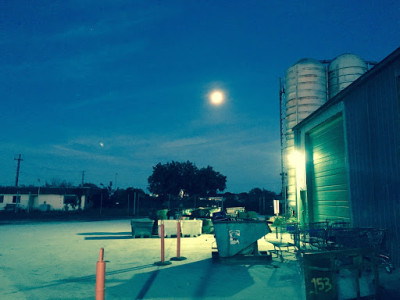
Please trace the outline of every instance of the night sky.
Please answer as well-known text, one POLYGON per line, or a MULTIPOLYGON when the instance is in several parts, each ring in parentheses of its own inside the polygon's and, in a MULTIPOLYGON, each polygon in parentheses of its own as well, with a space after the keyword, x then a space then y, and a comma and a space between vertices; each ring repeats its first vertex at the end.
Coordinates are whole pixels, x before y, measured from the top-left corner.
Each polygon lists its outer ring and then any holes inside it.
POLYGON ((209 165, 227 177, 227 192, 247 192, 255 186, 280 193, 279 77, 283 77, 286 69, 302 58, 331 59, 343 53, 354 53, 366 60, 379 61, 400 46, 400 2, 387 0, 283 1, 262 0, 256 1, 149 1, 116 0, 108 1, 42 1, 0 0, 0 185, 14 185, 17 163, 14 158, 22 154, 19 184, 24 185, 42 185, 55 179, 80 184, 85 170, 85 181, 96 184, 113 182, 119 187, 148 188, 147 179, 158 162, 191 161, 201 168, 209 165), (208 95, 214 89, 225 91, 226 101, 219 107, 208 104, 208 95))

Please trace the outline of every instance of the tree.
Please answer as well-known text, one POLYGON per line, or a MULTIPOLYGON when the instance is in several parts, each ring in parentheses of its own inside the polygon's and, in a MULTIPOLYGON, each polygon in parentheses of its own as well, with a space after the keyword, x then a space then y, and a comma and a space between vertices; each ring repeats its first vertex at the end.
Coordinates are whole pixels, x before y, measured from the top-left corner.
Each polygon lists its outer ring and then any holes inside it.
POLYGON ((261 212, 259 213, 268 214, 273 214, 273 200, 276 199, 276 195, 274 192, 263 189, 258 188, 254 188, 248 192, 248 199, 246 204, 246 208, 250 210, 255 210, 261 212))
POLYGON ((104 207, 113 207, 115 204, 115 194, 116 190, 113 189, 113 185, 112 181, 110 181, 108 186, 103 185, 105 184, 100 183, 101 188, 102 186, 101 193, 102 201, 101 206, 104 207))
POLYGON ((99 188, 96 184, 90 183, 84 183, 82 186, 82 187, 87 188, 97 189, 99 188))
POLYGON ((73 187, 73 184, 65 180, 61 180, 57 178, 52 178, 50 183, 46 181, 44 186, 46 187, 59 188, 69 188, 73 187))
POLYGON ((208 166, 199 170, 191 161, 183 162, 184 163, 172 161, 165 164, 158 163, 157 165, 153 167, 153 171, 152 175, 148 177, 149 189, 150 192, 161 196, 165 196, 170 195, 177 196, 181 190, 190 195, 198 194, 205 195, 216 193, 217 190, 222 191, 226 188, 226 177, 218 172, 214 171, 212 167, 208 166))
POLYGON ((217 190, 221 191, 225 190, 226 186, 226 177, 218 172, 214 171, 210 165, 205 168, 200 169, 197 173, 196 184, 195 182, 196 187, 195 189, 198 194, 209 195, 216 194, 217 190))

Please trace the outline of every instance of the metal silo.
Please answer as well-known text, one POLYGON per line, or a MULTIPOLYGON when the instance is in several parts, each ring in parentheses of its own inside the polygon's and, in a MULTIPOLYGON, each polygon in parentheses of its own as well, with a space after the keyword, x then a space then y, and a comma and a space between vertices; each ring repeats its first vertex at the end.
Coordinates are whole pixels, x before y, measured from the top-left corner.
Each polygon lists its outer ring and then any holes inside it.
POLYGON ((357 79, 366 72, 368 68, 366 62, 358 56, 354 54, 342 54, 334 59, 329 65, 328 70, 328 76, 329 98, 333 97, 357 79))
POLYGON ((285 97, 284 102, 285 108, 284 121, 280 124, 284 124, 283 131, 284 138, 282 140, 282 151, 283 175, 286 175, 284 191, 286 192, 286 198, 290 207, 295 208, 296 204, 296 173, 294 141, 294 134, 291 129, 326 102, 327 96, 327 88, 326 67, 320 62, 314 59, 302 59, 287 70, 285 76, 285 84, 284 89, 285 97))

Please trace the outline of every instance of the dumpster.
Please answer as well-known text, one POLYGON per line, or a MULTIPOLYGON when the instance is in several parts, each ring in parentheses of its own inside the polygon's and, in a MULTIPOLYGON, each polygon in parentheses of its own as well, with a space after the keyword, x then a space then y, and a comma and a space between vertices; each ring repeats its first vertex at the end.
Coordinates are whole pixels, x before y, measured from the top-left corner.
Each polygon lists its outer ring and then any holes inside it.
POLYGON ((152 230, 154 222, 154 221, 148 218, 144 218, 140 219, 132 219, 131 222, 132 236, 133 238, 138 237, 151 237, 152 235, 152 230))
POLYGON ((181 220, 181 230, 182 236, 197 236, 201 235, 202 231, 202 225, 203 221, 201 220, 181 220))
POLYGON ((241 221, 218 221, 214 222, 214 229, 218 252, 218 256, 223 258, 226 257, 232 257, 236 255, 246 255, 250 254, 259 255, 257 245, 257 241, 271 231, 268 225, 265 221, 247 220, 243 220, 241 221))
POLYGON ((233 218, 237 218, 237 217, 240 211, 241 212, 245 212, 245 207, 227 207, 226 209, 226 213, 228 217, 233 218))
POLYGON ((177 236, 177 220, 159 220, 158 223, 158 233, 159 237, 161 237, 161 233, 160 228, 161 223, 165 224, 164 225, 164 236, 166 237, 177 236))
POLYGON ((209 234, 214 233, 214 231, 213 222, 209 219, 202 219, 202 233, 205 234, 209 234))
POLYGON ((238 211, 237 218, 242 220, 245 219, 250 219, 257 220, 257 213, 254 211, 247 211, 249 212, 243 211, 238 211))
POLYGON ((164 220, 168 219, 167 213, 168 215, 168 209, 161 209, 163 210, 158 210, 156 213, 158 221, 159 220, 164 220))

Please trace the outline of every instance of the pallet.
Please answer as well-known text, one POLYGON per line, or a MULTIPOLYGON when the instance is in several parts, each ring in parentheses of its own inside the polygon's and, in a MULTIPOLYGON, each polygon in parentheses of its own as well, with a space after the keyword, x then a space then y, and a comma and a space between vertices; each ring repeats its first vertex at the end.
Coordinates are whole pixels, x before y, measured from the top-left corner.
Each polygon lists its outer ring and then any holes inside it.
MULTIPOLYGON (((181 238, 187 238, 196 237, 200 236, 200 234, 198 235, 181 235, 181 238)), ((173 235, 165 235, 165 238, 177 238, 177 235, 171 234, 173 235)), ((161 238, 159 237, 161 236, 157 235, 158 238, 161 238)))
MULTIPOLYGON (((175 234, 176 235, 172 234, 170 235, 165 235, 164 238, 177 238, 177 235, 175 234)), ((160 238, 159 234, 158 237, 160 238)))
POLYGON ((146 234, 148 235, 144 234, 140 234, 142 235, 132 235, 133 240, 134 239, 139 238, 153 238, 153 235, 150 235, 146 234))
POLYGON ((193 237, 197 237, 201 235, 202 234, 195 234, 189 235, 191 234, 185 234, 187 235, 182 235, 182 237, 190 237, 188 238, 193 237))

